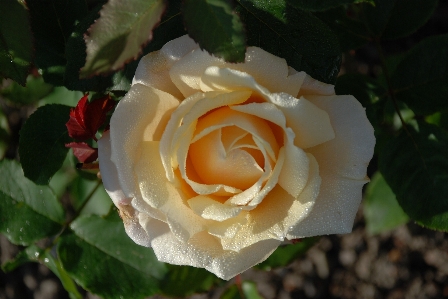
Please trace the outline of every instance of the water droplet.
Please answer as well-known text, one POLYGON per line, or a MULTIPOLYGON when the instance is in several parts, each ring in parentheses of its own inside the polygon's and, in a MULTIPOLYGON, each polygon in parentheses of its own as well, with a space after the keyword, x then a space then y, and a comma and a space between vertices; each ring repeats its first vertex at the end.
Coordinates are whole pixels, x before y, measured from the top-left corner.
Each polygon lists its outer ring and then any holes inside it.
POLYGON ((35 252, 34 254, 36 258, 39 257, 40 253, 39 255, 39 252, 35 252))
POLYGON ((39 190, 39 194, 43 194, 43 190, 41 190, 43 189, 39 190))
POLYGON ((23 227, 21 227, 20 230, 20 232, 23 232, 23 227))
POLYGON ((8 228, 6 230, 8 234, 10 231, 10 229, 8 228))
POLYGON ((48 263, 49 261, 48 257, 47 259, 46 257, 44 260, 45 263, 48 263))

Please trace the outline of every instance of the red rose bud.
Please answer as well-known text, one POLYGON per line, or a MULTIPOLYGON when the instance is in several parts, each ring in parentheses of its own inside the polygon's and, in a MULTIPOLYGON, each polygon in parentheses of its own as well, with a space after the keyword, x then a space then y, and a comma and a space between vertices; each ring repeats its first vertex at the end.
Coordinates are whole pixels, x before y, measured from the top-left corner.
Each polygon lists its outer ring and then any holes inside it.
POLYGON ((107 113, 114 107, 115 103, 108 94, 89 103, 88 100, 88 94, 85 94, 80 100, 75 108, 72 108, 70 112, 70 119, 66 124, 70 138, 71 137, 79 140, 96 139, 95 135, 99 128, 105 121, 107 113))
POLYGON ((98 149, 90 147, 89 145, 84 142, 72 142, 64 145, 66 146, 64 147, 71 148, 72 148, 74 154, 80 162, 85 163, 90 163, 94 161, 98 158, 98 149))

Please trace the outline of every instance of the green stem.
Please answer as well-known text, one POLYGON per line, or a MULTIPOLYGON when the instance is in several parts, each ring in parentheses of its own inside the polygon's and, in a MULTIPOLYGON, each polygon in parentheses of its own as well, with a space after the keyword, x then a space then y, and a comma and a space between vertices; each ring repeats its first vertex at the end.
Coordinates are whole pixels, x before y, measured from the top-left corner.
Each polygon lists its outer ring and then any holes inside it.
POLYGON ((99 187, 101 185, 102 181, 98 179, 97 183, 90 193, 89 193, 81 206, 80 206, 72 219, 66 222, 63 226, 61 230, 56 236, 53 241, 52 244, 45 248, 44 250, 46 250, 54 246, 57 242, 59 238, 62 234, 70 225, 74 220, 78 218, 81 212, 92 197, 99 187))

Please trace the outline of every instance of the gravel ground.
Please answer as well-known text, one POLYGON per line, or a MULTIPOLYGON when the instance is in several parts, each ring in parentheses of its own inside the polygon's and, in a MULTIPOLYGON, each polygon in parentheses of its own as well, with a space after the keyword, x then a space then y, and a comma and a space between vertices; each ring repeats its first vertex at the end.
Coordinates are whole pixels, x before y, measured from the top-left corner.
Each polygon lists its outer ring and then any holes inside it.
MULTIPOLYGON (((287 267, 270 271, 249 270, 242 274, 242 279, 256 282, 260 293, 265 299, 312 298, 375 299, 379 298, 396 299, 405 299, 448 298, 448 239, 446 233, 432 231, 420 227, 412 223, 376 236, 367 236, 361 210, 357 218, 353 232, 346 235, 322 237, 318 243, 303 256, 287 267)), ((38 264, 25 264, 9 274, 0 273, 0 299, 52 299, 68 298, 59 281, 46 267, 38 264)), ((14 256, 18 249, 1 236, 1 262, 14 256)), ((196 294, 189 299, 218 299, 225 288, 212 289, 208 294, 196 294)), ((86 293, 85 298, 92 299, 99 298, 86 293)), ((152 296, 153 299, 165 298, 160 296, 152 296)))

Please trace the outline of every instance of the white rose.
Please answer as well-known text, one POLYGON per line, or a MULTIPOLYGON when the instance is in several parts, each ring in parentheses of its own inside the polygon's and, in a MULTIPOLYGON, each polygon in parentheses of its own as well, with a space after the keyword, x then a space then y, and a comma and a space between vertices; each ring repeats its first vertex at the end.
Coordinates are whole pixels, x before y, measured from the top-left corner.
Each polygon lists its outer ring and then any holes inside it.
POLYGON ((306 74, 287 66, 286 61, 255 47, 247 48, 245 64, 229 64, 202 51, 187 35, 168 42, 160 51, 150 53, 141 59, 130 90, 118 105, 111 119, 110 129, 99 142, 99 163, 105 188, 120 211, 127 233, 136 243, 153 248, 158 259, 167 263, 205 268, 223 279, 228 279, 264 260, 285 240, 325 234, 350 233, 362 195, 362 187, 367 182, 366 169, 372 156, 375 140, 372 127, 366 117, 364 109, 353 96, 335 96, 333 86, 316 81, 306 74))

